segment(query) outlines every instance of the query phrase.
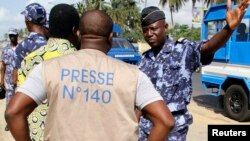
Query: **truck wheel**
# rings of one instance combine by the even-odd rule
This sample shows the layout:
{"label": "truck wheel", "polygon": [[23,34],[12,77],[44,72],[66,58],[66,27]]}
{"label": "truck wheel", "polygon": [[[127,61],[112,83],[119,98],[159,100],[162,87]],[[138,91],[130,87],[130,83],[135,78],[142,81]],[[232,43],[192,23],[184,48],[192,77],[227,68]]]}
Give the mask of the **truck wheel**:
{"label": "truck wheel", "polygon": [[238,121],[243,121],[247,120],[250,116],[248,108],[248,97],[245,90],[239,85],[231,85],[226,91],[223,102],[226,114],[231,118]]}

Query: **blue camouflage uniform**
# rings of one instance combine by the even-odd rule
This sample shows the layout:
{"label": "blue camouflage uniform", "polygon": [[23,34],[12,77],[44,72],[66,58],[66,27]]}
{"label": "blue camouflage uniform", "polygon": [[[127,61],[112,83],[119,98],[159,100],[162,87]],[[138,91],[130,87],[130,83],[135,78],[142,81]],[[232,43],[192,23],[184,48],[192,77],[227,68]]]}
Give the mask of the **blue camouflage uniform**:
{"label": "blue camouflage uniform", "polygon": [[[187,40],[178,41],[174,41],[168,37],[167,38],[166,43],[156,57],[154,56],[154,52],[150,49],[143,54],[141,62],[139,66],[142,71],[150,78],[156,89],[160,93],[164,99],[165,103],[167,104],[175,119],[175,127],[172,131],[169,136],[168,141],[186,141],[186,135],[188,130],[188,126],[193,122],[192,115],[188,112],[187,108],[187,104],[189,104],[191,99],[192,89],[192,74],[200,65],[200,61],[201,55],[200,53],[202,42],[199,43],[195,42],[191,42]],[[139,129],[140,133],[140,141],[146,141],[150,131],[152,127],[152,123],[145,117],[142,116],[140,119]]]}
{"label": "blue camouflage uniform", "polygon": [[[24,58],[25,57],[30,53],[35,50],[46,44],[47,44],[47,38],[44,36],[38,33],[32,32],[30,32],[29,36],[26,38],[25,38],[23,42],[19,44],[19,45],[15,52],[15,60],[14,65],[15,69],[19,69],[21,67],[21,63]],[[44,7],[37,3],[31,3],[33,4],[29,4],[21,14],[25,16],[25,19],[33,23],[41,26],[45,28],[48,28],[48,22],[46,12],[44,8]]]}
{"label": "blue camouflage uniform", "polygon": [[19,44],[15,52],[16,56],[15,54],[15,60],[14,65],[16,69],[19,69],[21,67],[21,63],[22,61],[28,54],[46,44],[47,44],[47,38],[42,35],[38,33],[32,32],[31,32],[28,37],[24,39],[22,43]]}
{"label": "blue camouflage uniform", "polygon": [[3,49],[2,58],[2,59],[5,65],[5,73],[4,80],[6,92],[6,103],[7,105],[12,97],[13,97],[14,93],[14,85],[12,83],[12,73],[14,68],[13,65],[15,52],[15,48],[13,48],[9,45],[8,45]]}
{"label": "blue camouflage uniform", "polygon": [[[6,105],[8,105],[9,101],[10,101],[14,94],[14,86],[12,82],[12,73],[14,68],[13,64],[14,62],[15,50],[18,45],[18,43],[16,46],[12,46],[11,43],[4,48],[3,47],[1,59],[3,62],[5,66],[4,75],[4,82],[6,93],[5,92],[6,98]],[[18,30],[14,28],[10,28],[8,32],[9,38],[10,38],[10,42],[12,37],[9,37],[14,35],[15,35],[17,39],[18,37]]]}

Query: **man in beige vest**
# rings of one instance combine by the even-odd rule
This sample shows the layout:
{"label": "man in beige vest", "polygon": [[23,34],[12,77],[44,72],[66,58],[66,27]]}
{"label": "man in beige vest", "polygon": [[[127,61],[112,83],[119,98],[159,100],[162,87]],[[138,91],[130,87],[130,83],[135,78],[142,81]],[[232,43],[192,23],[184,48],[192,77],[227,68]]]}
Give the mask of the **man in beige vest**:
{"label": "man in beige vest", "polygon": [[135,66],[120,61],[107,56],[107,52],[110,50],[112,43],[112,31],[113,21],[106,13],[96,10],[86,12],[82,17],[80,24],[81,50],[72,54],[43,62],[33,69],[26,81],[18,89],[16,94],[6,110],[6,121],[8,122],[12,134],[17,141],[30,141],[27,121],[27,117],[37,105],[47,98],[49,103],[49,107],[45,129],[44,138],[47,141],[138,141],[138,121],[135,114],[136,107],[142,110],[143,114],[153,122],[154,126],[151,131],[148,140],[151,141],[164,141],[174,126],[174,120],[169,110],[165,105],[160,95],[154,88],[148,77]]}

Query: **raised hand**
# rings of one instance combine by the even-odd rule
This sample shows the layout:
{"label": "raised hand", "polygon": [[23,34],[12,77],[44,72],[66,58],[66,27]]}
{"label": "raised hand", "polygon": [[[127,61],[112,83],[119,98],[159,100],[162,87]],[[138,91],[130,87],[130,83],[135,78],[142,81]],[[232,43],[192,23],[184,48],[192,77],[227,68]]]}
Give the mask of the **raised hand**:
{"label": "raised hand", "polygon": [[238,26],[242,19],[244,15],[247,10],[249,3],[250,5],[250,0],[243,0],[236,8],[232,10],[231,6],[232,4],[231,0],[227,0],[227,11],[226,18],[229,28],[233,30]]}

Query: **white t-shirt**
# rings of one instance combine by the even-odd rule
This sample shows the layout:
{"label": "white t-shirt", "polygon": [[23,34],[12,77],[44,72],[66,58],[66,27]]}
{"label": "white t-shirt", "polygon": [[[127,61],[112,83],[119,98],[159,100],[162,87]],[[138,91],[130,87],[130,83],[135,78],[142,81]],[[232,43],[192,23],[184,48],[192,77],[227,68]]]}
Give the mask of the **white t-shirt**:
{"label": "white t-shirt", "polygon": [[[28,96],[32,98],[37,104],[41,104],[42,101],[46,99],[47,95],[46,96],[44,82],[42,75],[42,63],[41,63],[35,67],[27,78],[25,82],[17,89],[17,92],[19,92],[23,93]],[[147,105],[151,103],[159,100],[163,100],[163,99],[160,94],[156,91],[153,85],[147,76],[141,71],[140,70],[137,86],[136,101],[135,105],[140,109],[142,109]]]}

